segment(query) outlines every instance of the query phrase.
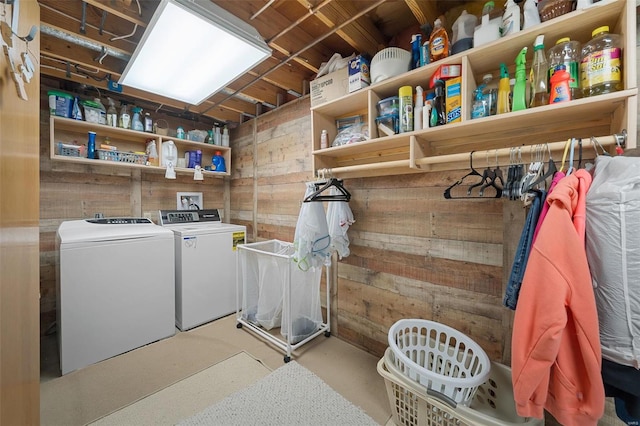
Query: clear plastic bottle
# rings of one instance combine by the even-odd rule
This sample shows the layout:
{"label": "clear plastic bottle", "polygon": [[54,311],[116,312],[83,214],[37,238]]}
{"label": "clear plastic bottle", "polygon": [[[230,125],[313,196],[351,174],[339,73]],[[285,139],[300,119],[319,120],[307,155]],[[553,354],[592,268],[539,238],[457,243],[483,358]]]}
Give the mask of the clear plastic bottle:
{"label": "clear plastic bottle", "polygon": [[106,110],[100,99],[101,98],[94,98],[94,100],[98,107],[100,111],[98,121],[99,124],[107,124]]}
{"label": "clear plastic bottle", "polygon": [[550,49],[548,53],[549,71],[549,82],[556,69],[559,65],[564,65],[566,70],[571,76],[569,84],[571,95],[571,99],[576,99],[581,97],[582,92],[580,86],[580,72],[581,44],[577,41],[572,41],[567,37],[557,40],[555,46]]}
{"label": "clear plastic bottle", "polygon": [[120,114],[118,123],[118,127],[128,129],[132,128],[131,127],[131,118],[128,111],[128,107],[126,103],[122,103],[122,106]]}
{"label": "clear plastic bottle", "polygon": [[441,59],[448,57],[449,53],[449,38],[445,28],[444,28],[440,19],[436,19],[434,23],[434,27],[433,31],[430,36],[429,42],[430,48],[430,57],[431,63]]}
{"label": "clear plastic bottle", "polygon": [[228,127],[224,126],[222,134],[221,139],[222,146],[227,147],[229,147],[230,143]]}
{"label": "clear plastic bottle", "polygon": [[107,110],[107,122],[108,126],[115,127],[119,126],[118,125],[118,115],[114,102],[112,98],[108,98],[109,104],[109,106]]}
{"label": "clear plastic bottle", "polygon": [[484,85],[480,85],[477,89],[474,90],[475,95],[474,102],[472,106],[471,119],[475,119],[480,118],[487,116],[488,107],[484,98],[483,93]]}
{"label": "clear plastic bottle", "polygon": [[132,124],[131,126],[133,130],[140,131],[144,131],[144,126],[140,117],[140,113],[142,112],[142,108],[138,107],[133,107],[132,112],[133,110],[133,115]]}
{"label": "clear plastic bottle", "polygon": [[493,115],[497,114],[498,85],[493,78],[492,74],[485,74],[483,77],[483,98],[485,101],[485,105],[487,108],[486,116]]}
{"label": "clear plastic bottle", "polygon": [[549,65],[544,50],[544,35],[539,35],[536,39],[534,45],[534,55],[529,80],[531,93],[529,107],[531,108],[549,104],[548,81]]}
{"label": "clear plastic bottle", "polygon": [[622,71],[623,73],[621,36],[617,34],[610,34],[608,26],[603,26],[595,29],[592,33],[592,40],[586,43],[582,48],[582,57],[580,69],[581,77],[581,85],[583,96],[593,96],[623,90]]}

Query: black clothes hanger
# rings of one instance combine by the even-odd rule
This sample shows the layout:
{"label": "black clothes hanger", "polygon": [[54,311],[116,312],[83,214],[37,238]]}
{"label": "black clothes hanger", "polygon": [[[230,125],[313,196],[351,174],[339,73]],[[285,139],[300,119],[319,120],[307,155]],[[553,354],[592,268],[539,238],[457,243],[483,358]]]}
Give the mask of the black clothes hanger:
{"label": "black clothes hanger", "polygon": [[[471,196],[461,197],[455,197],[451,195],[451,190],[455,187],[463,184],[466,178],[477,176],[481,178],[480,185],[484,180],[483,175],[478,172],[473,166],[473,153],[476,151],[471,151],[470,156],[470,167],[471,171],[465,175],[449,187],[444,191],[444,197],[447,199],[453,199],[460,198],[458,199],[479,198],[488,198],[486,197],[475,197]],[[500,188],[498,194],[495,198],[501,197],[502,189]],[[467,192],[467,194],[470,194],[470,188]],[[476,184],[471,186],[474,187],[478,185]]]}
{"label": "black clothes hanger", "polygon": [[[315,182],[315,191],[304,199],[303,202],[332,201],[350,201],[351,195],[347,189],[343,185],[343,181],[339,179],[335,178],[331,178],[324,182]],[[322,195],[320,194],[331,187],[337,188],[340,193],[335,195]]]}

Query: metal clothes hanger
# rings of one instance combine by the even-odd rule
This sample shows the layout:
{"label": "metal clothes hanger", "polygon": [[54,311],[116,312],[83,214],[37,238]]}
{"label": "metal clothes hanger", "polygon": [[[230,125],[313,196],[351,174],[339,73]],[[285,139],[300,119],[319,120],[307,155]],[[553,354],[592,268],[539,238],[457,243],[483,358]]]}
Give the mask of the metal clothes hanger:
{"label": "metal clothes hanger", "polygon": [[483,175],[484,176],[486,175],[488,180],[480,187],[479,193],[480,197],[484,195],[484,190],[489,187],[495,188],[500,194],[495,196],[496,198],[501,197],[504,185],[501,168],[499,168],[498,157],[498,152],[499,151],[495,150],[495,155],[496,167],[494,170],[490,170],[489,166],[488,155],[488,150],[487,153],[487,169]]}

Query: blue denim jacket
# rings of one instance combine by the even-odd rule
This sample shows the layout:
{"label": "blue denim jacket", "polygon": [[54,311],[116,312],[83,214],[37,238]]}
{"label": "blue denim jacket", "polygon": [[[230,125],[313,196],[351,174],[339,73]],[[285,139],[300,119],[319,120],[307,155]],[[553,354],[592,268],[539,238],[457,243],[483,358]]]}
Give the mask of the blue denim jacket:
{"label": "blue denim jacket", "polygon": [[515,310],[528,259],[532,244],[532,240],[540,213],[546,197],[546,191],[540,189],[533,200],[527,216],[526,221],[517,248],[505,294],[503,304],[510,309]]}

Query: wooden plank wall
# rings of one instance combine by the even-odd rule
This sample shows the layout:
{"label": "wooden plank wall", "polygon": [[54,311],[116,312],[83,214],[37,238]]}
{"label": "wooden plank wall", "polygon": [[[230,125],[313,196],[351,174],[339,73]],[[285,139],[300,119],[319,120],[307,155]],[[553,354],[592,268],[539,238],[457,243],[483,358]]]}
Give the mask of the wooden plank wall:
{"label": "wooden plank wall", "polygon": [[[40,50],[40,36],[36,35],[35,39],[27,45],[20,37],[27,34],[32,25],[39,25],[40,13],[38,3],[29,1],[21,3],[17,20],[13,22],[14,2],[2,2],[2,23],[7,25],[12,46],[11,55],[20,79],[18,66],[22,66],[20,55],[28,50],[36,70],[29,83],[24,83],[26,101],[19,97],[12,75],[12,68],[6,54],[8,47],[3,42],[3,50],[0,54],[0,425],[36,425],[40,423],[39,390],[40,362],[38,290],[39,281],[38,258],[38,191],[39,183],[38,160],[38,101],[40,80],[38,59]],[[8,38],[3,26],[3,39],[8,42]],[[16,33],[11,35],[11,25]]]}
{"label": "wooden plank wall", "polygon": [[[388,328],[400,318],[428,318],[453,326],[479,342],[493,359],[500,360],[508,353],[509,313],[502,305],[503,285],[503,201],[494,199],[470,200],[444,200],[443,190],[467,172],[457,172],[346,180],[345,185],[352,194],[350,205],[357,222],[350,228],[351,255],[340,262],[337,271],[339,279],[334,304],[338,316],[332,331],[344,339],[376,355],[381,355],[386,347]],[[252,232],[254,240],[279,239],[292,242],[305,182],[313,178],[311,160],[309,99],[305,98],[281,108],[276,114],[269,113],[243,125],[233,133],[232,142],[234,157],[231,184],[231,220],[255,227]]]}
{"label": "wooden plank wall", "polygon": [[[165,179],[162,172],[145,172],[138,169],[73,164],[51,160],[49,150],[49,118],[47,90],[58,89],[54,80],[44,80],[40,92],[40,170],[41,176],[40,199],[40,291],[41,333],[49,332],[54,323],[56,315],[55,270],[55,236],[60,223],[66,220],[90,218],[97,213],[103,213],[105,217],[128,216],[146,216],[157,222],[158,209],[176,209],[176,192],[203,192],[204,208],[225,208],[225,203],[228,198],[228,180],[206,176],[203,182],[194,181],[192,176],[178,174],[176,181]],[[174,129],[181,124],[187,131],[196,128],[205,130],[206,126],[153,113],[154,118],[163,118],[169,122],[169,127]]]}

